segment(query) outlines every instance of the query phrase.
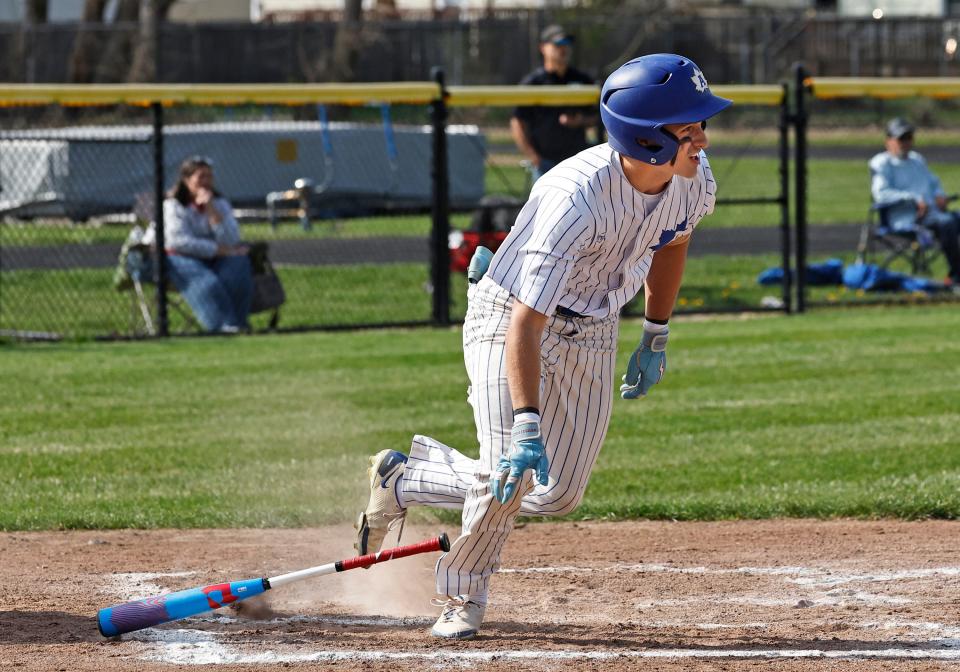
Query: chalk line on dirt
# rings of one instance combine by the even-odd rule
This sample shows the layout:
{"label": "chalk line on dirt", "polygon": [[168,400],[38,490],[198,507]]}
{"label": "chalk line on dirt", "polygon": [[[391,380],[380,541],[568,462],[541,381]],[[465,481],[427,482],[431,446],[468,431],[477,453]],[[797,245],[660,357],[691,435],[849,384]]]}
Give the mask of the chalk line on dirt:
{"label": "chalk line on dirt", "polygon": [[456,665],[512,661],[545,660],[557,661],[635,659],[761,658],[766,659],[817,658],[854,660],[861,659],[922,659],[952,661],[960,660],[960,648],[951,639],[941,643],[920,643],[927,648],[887,648],[846,650],[802,649],[695,649],[687,648],[602,651],[554,650],[511,650],[483,651],[474,650],[446,651],[377,651],[352,649],[287,652],[270,651],[250,652],[228,649],[217,633],[192,630],[166,630],[148,629],[139,633],[137,639],[152,646],[143,659],[179,665],[315,663],[355,662],[416,661],[438,665],[448,664]]}
{"label": "chalk line on dirt", "polygon": [[612,572],[631,573],[663,573],[717,575],[727,575],[736,574],[766,576],[784,576],[786,581],[803,585],[830,585],[859,582],[884,582],[943,577],[960,577],[960,567],[923,568],[862,573],[854,573],[838,568],[819,568],[796,566],[755,567],[747,566],[728,568],[697,566],[687,567],[654,563],[610,565],[605,567],[567,566],[516,568],[500,568],[497,573],[504,574],[574,573]]}
{"label": "chalk line on dirt", "polygon": [[[771,607],[791,607],[798,606],[798,598],[774,598],[754,595],[738,596],[719,596],[711,594],[681,598],[669,598],[657,600],[644,600],[634,603],[635,609],[649,609],[655,607],[671,607],[710,604],[729,604]],[[878,595],[857,591],[850,591],[835,595],[832,591],[807,600],[807,608],[822,606],[844,606],[849,604],[901,606],[913,602],[908,598]]]}

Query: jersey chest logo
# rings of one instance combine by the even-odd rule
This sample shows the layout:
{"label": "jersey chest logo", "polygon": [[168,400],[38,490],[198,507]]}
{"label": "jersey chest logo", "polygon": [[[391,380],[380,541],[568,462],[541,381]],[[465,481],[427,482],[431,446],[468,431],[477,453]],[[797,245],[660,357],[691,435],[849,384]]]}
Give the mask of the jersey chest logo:
{"label": "jersey chest logo", "polygon": [[674,229],[666,229],[661,232],[658,242],[654,245],[650,247],[651,250],[656,251],[667,245],[676,238],[677,234],[686,230],[688,222],[687,217]]}

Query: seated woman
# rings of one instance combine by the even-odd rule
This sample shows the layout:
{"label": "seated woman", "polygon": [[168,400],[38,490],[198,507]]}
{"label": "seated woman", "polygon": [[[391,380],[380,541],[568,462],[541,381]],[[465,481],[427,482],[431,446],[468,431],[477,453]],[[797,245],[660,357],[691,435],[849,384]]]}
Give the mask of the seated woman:
{"label": "seated woman", "polygon": [[248,246],[241,244],[239,227],[229,203],[213,187],[212,160],[202,157],[191,157],[181,164],[179,178],[164,203],[164,233],[170,279],[189,305],[205,329],[211,332],[229,333],[247,329],[253,283]]}

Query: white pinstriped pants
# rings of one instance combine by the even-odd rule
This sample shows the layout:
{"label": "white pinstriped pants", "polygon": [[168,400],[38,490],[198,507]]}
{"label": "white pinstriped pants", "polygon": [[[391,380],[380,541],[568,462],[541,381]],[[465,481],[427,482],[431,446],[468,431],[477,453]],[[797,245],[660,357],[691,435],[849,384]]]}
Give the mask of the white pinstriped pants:
{"label": "white pinstriped pants", "polygon": [[608,427],[613,395],[618,317],[604,319],[552,317],[548,320],[541,346],[541,427],[550,464],[548,486],[535,485],[529,470],[518,492],[525,493],[503,506],[493,498],[488,479],[493,466],[510,448],[513,406],[510,399],[505,364],[505,337],[510,320],[513,299],[508,292],[487,277],[471,287],[463,334],[465,363],[470,381],[469,401],[473,408],[480,450],[479,460],[474,460],[429,437],[415,436],[402,481],[402,496],[406,506],[417,505],[463,509],[461,534],[436,565],[437,594],[468,597],[476,602],[486,604],[489,578],[498,569],[501,551],[518,514],[547,516],[568,514],[579,505]]}

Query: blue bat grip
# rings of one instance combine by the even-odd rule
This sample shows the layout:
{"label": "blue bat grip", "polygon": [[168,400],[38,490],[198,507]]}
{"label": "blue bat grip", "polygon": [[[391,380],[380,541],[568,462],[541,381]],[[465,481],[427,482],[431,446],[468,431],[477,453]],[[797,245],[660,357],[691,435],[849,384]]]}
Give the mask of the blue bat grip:
{"label": "blue bat grip", "polygon": [[103,609],[98,612],[98,627],[101,634],[106,637],[116,636],[148,627],[217,609],[225,605],[265,592],[269,588],[269,584],[265,579],[259,578],[194,588],[165,595],[155,596]]}

